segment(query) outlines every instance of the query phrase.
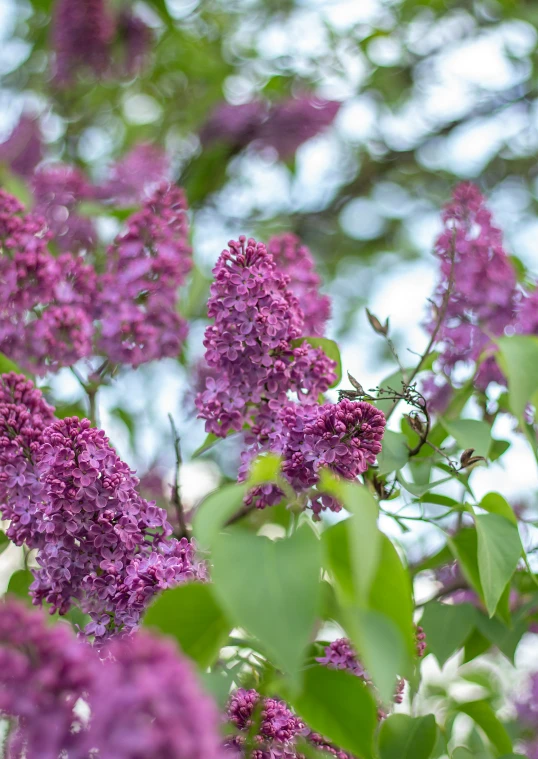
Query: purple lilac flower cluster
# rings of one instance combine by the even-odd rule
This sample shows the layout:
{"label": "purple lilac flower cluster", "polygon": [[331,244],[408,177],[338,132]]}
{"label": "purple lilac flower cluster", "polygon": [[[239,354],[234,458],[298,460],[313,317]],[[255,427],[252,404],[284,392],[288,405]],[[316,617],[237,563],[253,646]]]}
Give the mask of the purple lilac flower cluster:
{"label": "purple lilac flower cluster", "polygon": [[304,334],[310,336],[322,336],[325,332],[326,324],[330,316],[330,300],[328,296],[320,294],[319,290],[321,279],[315,270],[314,260],[310,251],[297,236],[291,233],[271,237],[268,243],[268,250],[272,255],[278,267],[290,277],[289,288],[298,300],[303,313],[304,321]]}
{"label": "purple lilac flower cluster", "polygon": [[[14,759],[25,757],[84,759],[96,755],[103,759],[134,759],[151,756],[157,759],[218,759],[223,756],[219,734],[219,717],[215,704],[201,689],[190,662],[181,656],[172,642],[156,638],[146,633],[138,633],[112,641],[99,658],[95,648],[76,638],[67,624],[47,625],[43,614],[14,601],[0,604],[0,714],[16,721],[8,739],[8,755]],[[89,708],[89,722],[77,717],[73,707],[81,696]]]}
{"label": "purple lilac flower cluster", "polygon": [[73,709],[78,698],[90,689],[97,663],[89,645],[75,638],[69,626],[65,624],[48,625],[42,613],[29,609],[20,602],[9,601],[0,603],[0,715],[16,719],[17,723],[9,734],[6,755],[15,759],[23,756],[56,759],[66,750],[76,750],[81,725],[75,716]]}
{"label": "purple lilac flower cluster", "polygon": [[19,546],[25,543],[32,548],[36,548],[42,541],[37,532],[37,511],[41,502],[43,486],[33,463],[33,457],[43,442],[43,434],[46,427],[54,421],[54,409],[46,403],[41,393],[24,376],[11,373],[0,375],[0,506],[3,518],[11,522],[5,534]]}
{"label": "purple lilac flower cluster", "polygon": [[[153,36],[149,27],[125,5],[119,9],[119,13],[115,16],[105,0],[86,0],[82,3],[77,0],[57,0],[54,10],[52,44],[55,52],[54,79],[58,86],[68,86],[80,72],[89,72],[95,76],[100,77],[112,72],[118,75],[133,75],[139,71],[147,57]],[[119,47],[121,52],[120,61],[114,61],[114,49]]]}
{"label": "purple lilac flower cluster", "polygon": [[[455,188],[451,202],[444,209],[443,216],[444,228],[436,243],[436,251],[441,263],[441,279],[434,297],[435,307],[440,308],[452,280],[451,294],[448,299],[445,316],[438,334],[441,351],[439,358],[439,367],[450,380],[456,366],[461,362],[474,362],[479,366],[475,380],[478,387],[485,388],[492,381],[504,383],[504,379],[494,357],[495,349],[490,337],[502,335],[508,325],[514,321],[517,302],[516,274],[503,246],[501,231],[493,224],[491,214],[485,205],[485,200],[475,185],[467,181]],[[426,327],[432,332],[437,322],[437,316],[433,313]],[[443,389],[436,385],[436,393]]]}
{"label": "purple lilac flower cluster", "polygon": [[269,148],[273,149],[283,161],[292,157],[300,146],[332,124],[340,107],[340,103],[323,99],[307,93],[298,97],[289,98],[268,108],[263,102],[255,101],[239,105],[219,104],[202,128],[200,136],[203,145],[209,145],[216,142],[228,143],[234,150],[239,150],[251,143],[262,149]]}
{"label": "purple lilac flower cluster", "polygon": [[105,181],[95,187],[95,195],[101,200],[113,202],[115,206],[127,207],[141,202],[146,199],[148,195],[169,180],[169,163],[165,152],[157,146],[150,143],[141,143],[128,152],[124,157],[113,164]]}
{"label": "purple lilac flower cluster", "polygon": [[48,251],[47,242],[50,236],[43,219],[33,214],[23,215],[23,207],[16,199],[0,190],[0,242],[3,254],[0,260],[0,297],[2,304],[0,311],[0,350],[14,360],[40,374],[60,366],[73,363],[91,352],[93,331],[91,310],[96,296],[96,277],[92,269],[79,258],[66,253],[55,259]]}
{"label": "purple lilac flower cluster", "polygon": [[239,431],[246,425],[252,425],[261,403],[266,412],[275,413],[287,402],[288,392],[303,400],[314,398],[326,391],[335,378],[334,363],[320,350],[306,344],[294,346],[292,342],[301,336],[304,324],[304,317],[297,299],[288,287],[289,277],[279,271],[272,256],[263,244],[241,237],[238,242],[230,241],[228,250],[223,251],[213,272],[215,278],[208,303],[208,316],[215,321],[205,330],[206,364],[218,370],[217,377],[208,378],[205,391],[198,396],[196,401],[201,417],[206,420],[206,430],[222,437],[232,430]]}
{"label": "purple lilac flower cluster", "polygon": [[191,579],[206,579],[206,567],[195,560],[193,543],[169,537],[172,531],[164,510],[141,498],[137,491],[138,480],[117,455],[102,431],[91,427],[90,421],[76,417],[54,421],[53,410],[44,401],[40,392],[22,376],[7,374],[0,378],[0,490],[2,518],[12,520],[7,533],[14,542],[38,549],[36,560],[38,564],[30,591],[35,603],[48,602],[52,610],[65,614],[74,603],[92,618],[85,632],[101,641],[111,634],[135,628],[147,604],[158,591]]}
{"label": "purple lilac flower cluster", "polygon": [[[48,223],[35,213],[23,214],[23,207],[12,195],[0,190],[0,243],[3,254],[0,259],[0,350],[15,361],[39,374],[72,364],[101,350],[112,361],[135,366],[159,358],[178,355],[187,332],[187,325],[178,313],[178,290],[191,267],[186,204],[183,191],[166,183],[161,185],[146,199],[141,210],[129,218],[126,233],[117,237],[108,252],[107,271],[98,276],[86,255],[64,252],[55,258],[46,246],[52,234]],[[63,234],[53,219],[68,218],[71,210],[75,207],[83,179],[74,172],[68,176],[59,170],[42,170],[36,174],[34,185],[41,188],[42,209],[56,231],[55,242],[63,249]],[[76,241],[76,225],[67,229],[66,236],[75,249],[84,248],[90,239]],[[45,191],[50,180],[51,192]]]}
{"label": "purple lilac flower cluster", "polygon": [[106,272],[102,281],[101,312],[102,329],[99,344],[100,350],[114,362],[136,366],[155,359],[178,355],[187,333],[187,325],[178,312],[178,288],[183,284],[192,264],[188,235],[187,205],[183,191],[170,185],[162,185],[145,201],[141,210],[129,218],[126,233],[118,237],[108,251]]}

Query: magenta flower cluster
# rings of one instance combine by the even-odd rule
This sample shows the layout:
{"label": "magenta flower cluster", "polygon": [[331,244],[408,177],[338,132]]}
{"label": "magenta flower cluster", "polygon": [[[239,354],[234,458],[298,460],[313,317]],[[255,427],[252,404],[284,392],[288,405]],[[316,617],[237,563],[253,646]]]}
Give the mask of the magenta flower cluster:
{"label": "magenta flower cluster", "polygon": [[37,549],[37,564],[30,593],[35,603],[48,602],[52,610],[65,614],[74,603],[92,618],[85,631],[99,642],[121,630],[130,631],[136,627],[149,601],[161,590],[192,579],[205,579],[206,567],[195,560],[193,544],[170,537],[172,530],[164,510],[143,499],[137,492],[138,479],[117,455],[102,431],[91,427],[90,421],[76,417],[53,421],[52,409],[45,404],[39,392],[20,375],[2,375],[1,422],[0,487],[2,518],[12,520],[7,534],[15,543]]}
{"label": "magenta flower cluster", "polygon": [[304,322],[303,329],[304,334],[310,336],[322,336],[325,332],[326,325],[330,315],[331,306],[329,296],[320,294],[321,279],[315,270],[315,265],[311,252],[301,241],[297,236],[291,233],[287,233],[270,238],[268,244],[268,251],[273,257],[278,268],[290,277],[288,287],[297,299],[302,310]]}
{"label": "magenta flower cluster", "polygon": [[293,156],[301,145],[321,132],[332,124],[340,108],[340,103],[317,97],[311,94],[304,94],[297,97],[293,97],[269,107],[260,101],[252,101],[241,105],[219,104],[200,131],[200,136],[203,146],[217,142],[227,143],[237,151],[250,144],[259,149],[269,148],[275,151],[280,159],[285,160]]}
{"label": "magenta flower cluster", "polygon": [[[111,642],[100,659],[96,649],[74,636],[69,626],[61,623],[51,626],[46,623],[43,615],[16,602],[0,604],[0,715],[17,720],[8,738],[8,755],[14,759],[25,757],[84,759],[95,756],[105,759],[133,759],[152,756],[156,759],[219,759],[223,754],[220,742],[218,713],[215,704],[201,689],[190,662],[183,658],[171,642],[141,632]],[[89,708],[89,721],[78,718],[73,707],[81,696]]]}
{"label": "magenta flower cluster", "polygon": [[23,113],[11,133],[4,142],[0,143],[0,162],[7,164],[12,172],[26,179],[32,176],[36,167],[43,158],[43,146],[41,133],[37,118],[29,113]]}
{"label": "magenta flower cluster", "polygon": [[183,190],[169,185],[158,187],[144,204],[142,209],[129,218],[126,233],[117,237],[107,254],[107,268],[101,283],[102,290],[100,308],[102,327],[99,349],[114,362],[137,366],[145,362],[169,356],[178,356],[187,334],[187,325],[178,312],[178,288],[183,284],[192,264],[188,235],[187,206]]}
{"label": "magenta flower cluster", "polygon": [[[153,37],[149,27],[125,5],[115,17],[107,0],[86,0],[82,3],[77,0],[56,0],[54,11],[52,34],[52,43],[55,54],[54,69],[54,81],[61,86],[70,85],[79,73],[90,73],[99,78],[112,72],[117,76],[136,74],[146,60]],[[121,49],[117,60],[117,48]]]}
{"label": "magenta flower cluster", "polygon": [[[495,227],[482,195],[473,183],[463,183],[454,190],[453,198],[443,211],[444,228],[435,245],[441,266],[441,279],[434,297],[435,305],[440,308],[452,278],[451,293],[438,337],[441,348],[439,367],[449,379],[456,366],[463,362],[473,362],[479,367],[475,384],[483,389],[492,381],[504,383],[504,379],[494,357],[495,347],[490,338],[502,335],[509,324],[513,323],[516,312],[517,296],[515,271],[503,247],[501,230]],[[427,327],[433,331],[437,322],[437,316],[433,313]]]}
{"label": "magenta flower cluster", "polygon": [[297,299],[288,287],[289,278],[278,269],[272,256],[263,244],[241,237],[238,242],[230,241],[228,250],[223,251],[214,269],[214,279],[208,304],[208,315],[215,322],[206,329],[204,342],[206,363],[216,370],[215,377],[208,378],[205,391],[197,397],[196,402],[201,418],[206,419],[206,430],[222,437],[233,431],[240,431],[244,426],[253,424],[261,406],[273,414],[286,404],[289,392],[302,400],[313,398],[326,391],[335,379],[334,364],[320,349],[314,349],[306,343],[301,345],[293,344],[303,333],[304,317]]}
{"label": "magenta flower cluster", "polygon": [[[186,322],[178,315],[178,291],[191,267],[186,204],[183,191],[168,184],[161,185],[146,199],[141,210],[127,220],[127,232],[118,236],[108,251],[106,272],[98,275],[86,256],[65,252],[55,258],[47,247],[51,227],[56,231],[55,241],[62,250],[64,234],[56,222],[71,217],[83,179],[75,173],[48,169],[35,174],[34,186],[40,186],[41,208],[50,222],[33,213],[24,215],[22,205],[7,193],[0,191],[0,240],[3,252],[0,262],[0,350],[15,361],[39,374],[74,364],[80,359],[100,352],[114,362],[137,366],[142,363],[167,356],[178,356],[187,332]],[[85,226],[79,227],[76,223],[66,228],[65,237],[75,249],[88,249],[89,237],[75,239]]]}

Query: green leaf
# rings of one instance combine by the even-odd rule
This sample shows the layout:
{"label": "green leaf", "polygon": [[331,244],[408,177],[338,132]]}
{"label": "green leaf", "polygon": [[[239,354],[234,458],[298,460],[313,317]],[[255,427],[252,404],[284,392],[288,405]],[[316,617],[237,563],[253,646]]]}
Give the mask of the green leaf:
{"label": "green leaf", "polygon": [[212,433],[208,433],[202,445],[197,448],[192,455],[192,459],[199,457],[203,453],[210,449],[217,443],[225,438],[218,437]]}
{"label": "green leaf", "polygon": [[505,588],[515,571],[522,553],[522,548],[517,526],[498,514],[484,514],[475,517],[478,540],[478,566],[485,604],[490,616],[493,616]]}
{"label": "green leaf", "polygon": [[416,497],[422,497],[431,490],[440,485],[452,480],[452,477],[446,477],[439,480],[422,485],[407,482],[400,472],[397,477],[398,480],[406,490]]}
{"label": "green leaf", "polygon": [[430,715],[414,718],[404,714],[393,714],[382,723],[379,735],[379,751],[381,759],[429,759],[435,746],[437,735],[437,728],[434,715]]}
{"label": "green leaf", "polygon": [[12,574],[8,584],[7,593],[12,594],[24,599],[30,604],[29,588],[34,579],[30,570],[26,569],[21,569]]}
{"label": "green leaf", "polygon": [[256,457],[252,463],[250,468],[248,482],[251,487],[258,484],[270,482],[276,482],[280,476],[280,470],[282,462],[282,457],[269,453]]}
{"label": "green leaf", "polygon": [[531,336],[516,336],[498,338],[497,343],[500,349],[499,356],[500,365],[508,380],[509,402],[512,411],[522,424],[526,405],[532,401],[538,389],[538,338]]}
{"label": "green leaf", "polygon": [[426,604],[420,623],[426,633],[427,653],[433,653],[442,667],[451,656],[463,646],[475,626],[477,613],[475,608],[469,604],[446,604],[433,601]]}
{"label": "green leaf", "polygon": [[6,532],[0,531],[0,547],[2,550],[9,545],[10,541],[5,533]]}
{"label": "green leaf", "polygon": [[498,493],[492,492],[485,495],[480,502],[479,506],[487,512],[497,514],[503,517],[517,526],[517,518],[508,502]]}
{"label": "green leaf", "polygon": [[135,438],[136,430],[135,421],[132,415],[124,408],[118,406],[111,409],[109,413],[121,421],[125,426],[129,435],[129,440],[131,447],[135,448]]}
{"label": "green leaf", "polygon": [[467,748],[463,747],[458,747],[454,749],[451,755],[451,759],[473,759],[474,755]]}
{"label": "green leaf", "polygon": [[373,737],[377,722],[377,707],[368,688],[361,679],[346,672],[316,665],[305,672],[303,689],[297,696],[291,695],[291,704],[304,719],[310,727],[343,749],[365,759],[373,759]]}
{"label": "green leaf", "polygon": [[483,598],[483,591],[480,579],[477,554],[478,550],[477,543],[477,533],[475,528],[465,528],[458,531],[456,535],[448,539],[447,543],[454,556],[458,561],[463,574],[466,579],[476,592]]}
{"label": "green leaf", "polygon": [[482,729],[491,742],[499,752],[503,753],[512,752],[512,742],[504,726],[497,717],[490,704],[487,701],[480,700],[456,705],[458,709],[472,718]]}
{"label": "green leaf", "polygon": [[342,367],[340,351],[336,342],[330,339],[322,337],[315,337],[305,336],[292,341],[292,347],[297,347],[306,342],[314,348],[321,348],[328,358],[332,359],[336,364],[335,372],[336,374],[336,379],[330,387],[334,387],[338,385],[342,378]]}
{"label": "green leaf", "polygon": [[459,419],[450,422],[444,419],[440,419],[447,432],[455,439],[459,447],[463,449],[474,449],[476,455],[486,457],[487,458],[491,444],[491,430],[489,425],[483,421],[468,419]]}
{"label": "green leaf", "polygon": [[[382,536],[377,527],[378,503],[363,485],[336,479],[328,470],[322,470],[318,490],[336,497],[352,515],[339,529],[328,538],[329,560],[335,559],[334,567],[335,577],[342,579],[342,565],[345,560],[351,568],[350,583],[347,588],[353,587],[355,600],[362,603],[366,599],[379,562]],[[341,557],[335,557],[334,548],[343,552]]]}
{"label": "green leaf", "polygon": [[247,484],[237,484],[233,483],[220,488],[207,496],[197,509],[193,521],[193,532],[199,547],[204,550],[209,549],[220,531],[227,521],[231,517],[242,508],[244,499],[249,489]]}
{"label": "green leaf", "polygon": [[276,664],[297,681],[306,648],[311,638],[321,603],[320,571],[321,567],[321,544],[310,527],[304,524],[290,538],[273,541],[265,537],[253,535],[236,528],[218,536],[213,549],[215,591],[230,619],[258,638]]}
{"label": "green leaf", "polygon": [[521,611],[520,615],[516,614],[511,627],[504,624],[496,618],[489,618],[477,609],[476,620],[477,627],[480,632],[489,642],[494,644],[508,659],[513,664],[517,647],[523,635],[527,632],[528,622],[525,612]]}
{"label": "green leaf", "polygon": [[162,633],[172,636],[177,640],[182,650],[204,669],[214,663],[221,647],[226,643],[231,626],[214,598],[210,584],[189,583],[171,589],[165,590],[148,609],[143,620],[144,626],[156,628]]}
{"label": "green leaf", "polygon": [[397,433],[387,429],[384,434],[382,452],[377,456],[378,464],[378,474],[383,475],[400,469],[407,464],[409,451],[406,442],[406,437],[401,433]]}
{"label": "green leaf", "polygon": [[0,374],[12,372],[19,374],[25,373],[21,368],[4,354],[0,352]]}

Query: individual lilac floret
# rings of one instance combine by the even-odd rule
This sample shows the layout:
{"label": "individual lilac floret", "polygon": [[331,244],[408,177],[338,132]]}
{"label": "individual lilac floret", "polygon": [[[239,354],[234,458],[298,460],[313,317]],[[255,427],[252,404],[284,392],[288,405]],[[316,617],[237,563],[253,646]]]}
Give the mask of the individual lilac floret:
{"label": "individual lilac floret", "polygon": [[219,731],[219,715],[213,700],[202,690],[190,661],[179,653],[172,641],[157,638],[140,631],[132,636],[111,642],[107,649],[108,657],[96,674],[95,683],[88,696],[91,713],[90,729],[83,737],[83,746],[74,759],[86,759],[92,749],[97,749],[99,759],[135,759],[145,757],[156,759],[221,759],[222,753]]}
{"label": "individual lilac floret", "polygon": [[26,179],[32,176],[36,167],[43,158],[43,145],[38,119],[27,114],[23,114],[9,136],[0,146],[0,162],[6,163],[10,168],[12,172]]}
{"label": "individual lilac floret", "polygon": [[136,146],[122,158],[112,165],[107,180],[96,189],[97,196],[106,201],[112,201],[115,205],[130,206],[142,202],[151,192],[168,179],[169,171],[169,161],[164,151],[157,146],[148,143],[144,143]]}
{"label": "individual lilac floret", "polygon": [[34,458],[43,438],[44,429],[54,420],[54,409],[46,403],[41,392],[21,374],[9,373],[0,375],[0,507],[2,519],[11,521],[6,533],[10,540],[20,546],[24,544],[31,548],[39,547],[44,539],[37,531],[37,512],[40,506],[43,488],[34,464]]}
{"label": "individual lilac floret", "polygon": [[60,756],[83,756],[77,752],[81,726],[73,711],[77,699],[89,690],[99,662],[89,645],[77,640],[69,626],[62,623],[51,626],[41,612],[29,609],[19,601],[0,602],[0,715],[17,720],[15,726],[9,734],[6,757],[38,757],[42,759],[56,759]]}
{"label": "individual lilac floret", "polygon": [[200,138],[202,145],[207,146],[217,142],[229,144],[233,149],[240,150],[251,142],[258,136],[260,127],[267,114],[267,107],[261,101],[252,101],[244,104],[234,105],[225,103],[217,105],[200,131]]}
{"label": "individual lilac floret", "polygon": [[315,269],[314,261],[310,251],[292,232],[272,237],[268,243],[268,250],[273,256],[278,267],[290,277],[289,288],[297,298],[304,315],[304,334],[311,336],[323,336],[326,324],[330,316],[330,300],[328,296],[320,294],[319,289],[321,280]]}
{"label": "individual lilac floret", "polygon": [[216,376],[207,378],[206,391],[198,395],[196,402],[201,418],[206,419],[206,430],[222,437],[232,430],[239,431],[245,424],[253,425],[262,401],[275,415],[288,399],[288,392],[304,402],[325,392],[335,379],[334,364],[322,351],[307,344],[294,345],[293,341],[302,336],[304,317],[296,298],[288,287],[289,277],[278,270],[273,258],[262,243],[241,237],[238,242],[230,241],[228,250],[223,251],[213,272],[215,278],[208,303],[208,315],[215,322],[206,329],[204,344],[206,349],[205,358],[209,367],[217,370]]}
{"label": "individual lilac floret", "polygon": [[36,560],[39,566],[34,572],[31,594],[35,603],[48,602],[54,610],[65,614],[74,602],[93,619],[85,631],[100,641],[121,630],[133,630],[152,597],[160,590],[190,579],[204,578],[206,571],[195,562],[193,545],[186,540],[169,539],[171,529],[164,510],[142,499],[136,489],[138,481],[131,470],[119,458],[102,431],[91,427],[89,420],[72,417],[51,424],[43,431],[42,442],[35,454],[36,465],[43,488],[41,506],[36,515],[36,530],[43,538]]}
{"label": "individual lilac floret", "polygon": [[97,236],[92,220],[77,213],[78,204],[93,197],[94,191],[85,177],[79,170],[71,166],[60,164],[43,166],[35,173],[32,183],[32,189],[35,201],[35,211],[45,218],[57,245],[61,251],[75,252],[92,249],[95,245]]}
{"label": "individual lilac floret", "polygon": [[308,94],[295,98],[291,98],[277,104],[272,107],[268,117],[259,131],[260,143],[275,149],[280,159],[285,160],[293,156],[300,146],[323,131],[332,124],[340,108],[340,102],[327,100]]}
{"label": "individual lilac floret", "polygon": [[52,45],[56,55],[55,66],[55,80],[57,84],[64,86],[70,83],[80,71],[89,71],[96,76],[102,76],[110,66],[110,43],[114,34],[114,21],[108,10],[106,0],[56,0],[52,24]]}
{"label": "individual lilac floret", "polygon": [[[476,385],[484,390],[491,381],[505,383],[504,378],[494,358],[496,348],[489,336],[500,336],[514,319],[517,293],[515,271],[503,247],[501,231],[494,226],[483,197],[473,183],[460,184],[454,191],[452,200],[445,208],[443,214],[444,229],[436,243],[436,251],[441,263],[441,279],[434,297],[435,306],[439,309],[449,286],[451,272],[453,267],[453,284],[444,319],[436,339],[440,345],[439,368],[450,378],[455,367],[461,362],[473,362],[478,364],[478,373],[475,379]],[[427,325],[428,330],[434,331],[438,316],[434,312]],[[456,252],[452,268],[452,251]]]}
{"label": "individual lilac floret", "polygon": [[137,366],[145,362],[179,354],[187,333],[187,324],[178,313],[178,292],[192,266],[191,249],[188,243],[188,225],[185,196],[181,189],[167,184],[158,188],[145,202],[142,209],[129,218],[126,233],[117,237],[108,252],[106,272],[101,281],[102,296],[100,305],[102,326],[99,349],[114,362]]}

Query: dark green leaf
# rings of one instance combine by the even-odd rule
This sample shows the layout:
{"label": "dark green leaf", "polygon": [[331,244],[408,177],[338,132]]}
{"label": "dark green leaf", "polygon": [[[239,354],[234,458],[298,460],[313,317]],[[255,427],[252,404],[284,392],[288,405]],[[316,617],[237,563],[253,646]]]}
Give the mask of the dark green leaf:
{"label": "dark green leaf", "polygon": [[13,573],[10,578],[7,590],[8,594],[12,594],[24,599],[30,604],[29,588],[34,579],[30,570],[26,569],[22,569]]}
{"label": "dark green leaf", "polygon": [[214,662],[221,647],[225,644],[231,627],[214,598],[210,584],[188,583],[163,592],[149,608],[145,614],[143,622],[145,626],[155,628],[161,632],[175,638],[183,651],[197,662],[201,668],[206,668]]}
{"label": "dark green leaf", "polygon": [[448,604],[432,601],[426,605],[420,623],[426,633],[427,653],[433,653],[442,667],[450,657],[462,646],[469,636],[475,625],[477,612],[475,608],[469,604]]}
{"label": "dark green leaf", "polygon": [[522,553],[522,548],[517,526],[498,514],[477,515],[475,519],[478,539],[478,564],[481,583],[483,590],[485,603],[490,616],[494,615],[499,601],[507,584],[510,580],[516,568]]}
{"label": "dark green leaf", "polygon": [[414,718],[404,714],[393,714],[382,723],[379,735],[379,751],[381,759],[429,759],[433,751],[436,742],[437,732],[435,717],[430,715]]}
{"label": "dark green leaf", "polygon": [[291,697],[292,705],[312,729],[326,737],[341,748],[365,759],[373,759],[373,737],[377,722],[377,708],[370,691],[360,679],[346,672],[315,665],[305,672],[303,689],[299,695]]}
{"label": "dark green leaf", "polygon": [[491,706],[488,702],[481,700],[459,704],[457,708],[472,718],[482,729],[489,739],[499,752],[508,753],[512,750],[512,743],[508,734],[505,728],[496,715]]}

